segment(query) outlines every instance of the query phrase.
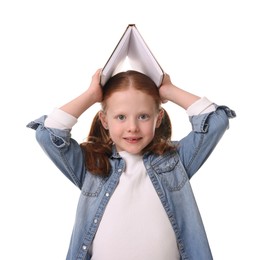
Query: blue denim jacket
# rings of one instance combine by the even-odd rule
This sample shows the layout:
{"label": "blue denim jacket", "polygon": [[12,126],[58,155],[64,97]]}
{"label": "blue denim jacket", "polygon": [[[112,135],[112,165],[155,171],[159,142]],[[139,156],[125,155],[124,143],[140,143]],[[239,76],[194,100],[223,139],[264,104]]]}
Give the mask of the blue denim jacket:
{"label": "blue denim jacket", "polygon": [[[216,111],[210,113],[197,116],[193,116],[189,118],[192,125],[192,130],[188,135],[178,142],[177,150],[161,155],[155,155],[151,153],[144,154],[143,159],[147,172],[167,214],[176,236],[177,245],[179,249],[182,260],[209,260],[213,259],[202,221],[191,187],[189,180],[198,170],[206,160],[213,150],[226,130],[229,126],[229,118],[235,117],[235,112],[224,106],[216,106]],[[79,145],[71,136],[70,130],[61,130],[44,127],[44,122],[46,115],[26,125],[29,127],[36,130],[36,138],[40,145],[54,163],[81,191],[74,227],[66,260],[72,260],[91,259],[89,251],[105,210],[105,208],[119,182],[119,178],[125,167],[125,162],[116,151],[114,146],[112,155],[110,158],[112,169],[109,177],[102,177],[96,176],[87,171],[85,167],[83,154]]]}

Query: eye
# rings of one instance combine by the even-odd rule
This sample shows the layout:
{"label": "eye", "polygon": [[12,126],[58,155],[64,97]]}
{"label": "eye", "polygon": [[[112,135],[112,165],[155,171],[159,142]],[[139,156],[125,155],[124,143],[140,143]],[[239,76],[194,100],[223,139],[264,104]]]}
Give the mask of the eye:
{"label": "eye", "polygon": [[144,121],[149,119],[151,117],[147,114],[142,114],[137,118],[140,120]]}
{"label": "eye", "polygon": [[123,121],[127,118],[126,117],[125,115],[118,115],[117,118],[118,120]]}

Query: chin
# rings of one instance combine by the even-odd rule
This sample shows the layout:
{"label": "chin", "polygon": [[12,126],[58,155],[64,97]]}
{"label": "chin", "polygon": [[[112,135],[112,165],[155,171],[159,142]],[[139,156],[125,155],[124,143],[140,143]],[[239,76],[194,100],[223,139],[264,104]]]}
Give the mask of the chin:
{"label": "chin", "polygon": [[125,151],[131,154],[140,154],[142,152],[142,148],[137,149],[139,148],[131,148],[133,147],[128,148],[124,147],[123,149],[120,149],[120,151]]}

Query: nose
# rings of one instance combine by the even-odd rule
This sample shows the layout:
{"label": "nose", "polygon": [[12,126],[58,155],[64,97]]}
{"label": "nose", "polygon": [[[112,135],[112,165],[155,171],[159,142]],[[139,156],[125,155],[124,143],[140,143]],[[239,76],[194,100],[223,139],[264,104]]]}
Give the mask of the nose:
{"label": "nose", "polygon": [[129,120],[128,123],[128,132],[138,132],[139,130],[139,128],[138,123],[136,119],[133,118]]}

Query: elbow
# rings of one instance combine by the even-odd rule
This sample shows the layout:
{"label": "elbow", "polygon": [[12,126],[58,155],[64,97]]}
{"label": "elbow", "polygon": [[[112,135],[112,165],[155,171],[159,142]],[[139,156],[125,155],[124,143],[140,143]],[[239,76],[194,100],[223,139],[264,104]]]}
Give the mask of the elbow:
{"label": "elbow", "polygon": [[235,112],[225,107],[218,107],[215,111],[209,114],[209,116],[205,122],[204,127],[204,132],[208,132],[221,137],[228,128],[229,130],[229,119],[235,117]]}

